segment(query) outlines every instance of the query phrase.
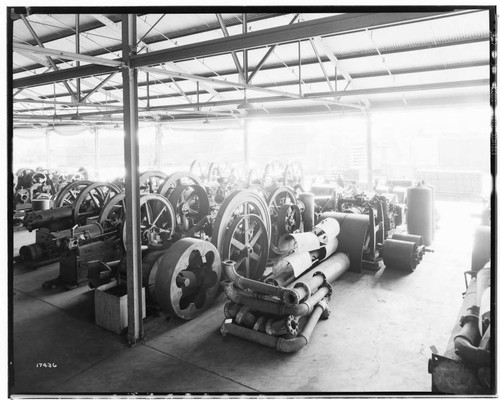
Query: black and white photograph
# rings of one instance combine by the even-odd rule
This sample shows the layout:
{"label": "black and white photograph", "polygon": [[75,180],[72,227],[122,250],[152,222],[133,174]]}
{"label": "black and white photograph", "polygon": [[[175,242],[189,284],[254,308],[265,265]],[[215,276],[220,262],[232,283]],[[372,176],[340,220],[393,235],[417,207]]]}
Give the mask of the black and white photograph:
{"label": "black and white photograph", "polygon": [[497,7],[491,4],[395,5],[234,4],[192,5],[179,2],[166,5],[48,4],[5,7],[6,91],[5,179],[8,216],[5,226],[5,308],[8,398],[154,397],[261,398],[496,396],[496,139]]}

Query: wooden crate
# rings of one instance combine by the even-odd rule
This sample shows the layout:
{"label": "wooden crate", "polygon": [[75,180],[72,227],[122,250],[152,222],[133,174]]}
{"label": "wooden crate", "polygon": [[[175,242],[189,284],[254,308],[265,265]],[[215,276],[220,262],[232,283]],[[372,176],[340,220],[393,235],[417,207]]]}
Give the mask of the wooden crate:
{"label": "wooden crate", "polygon": [[[95,293],[95,320],[96,324],[106,329],[118,334],[121,334],[128,325],[127,295],[126,288],[118,287],[116,280],[105,285],[96,288]],[[142,312],[144,317],[146,313],[145,289],[143,286],[142,291]]]}

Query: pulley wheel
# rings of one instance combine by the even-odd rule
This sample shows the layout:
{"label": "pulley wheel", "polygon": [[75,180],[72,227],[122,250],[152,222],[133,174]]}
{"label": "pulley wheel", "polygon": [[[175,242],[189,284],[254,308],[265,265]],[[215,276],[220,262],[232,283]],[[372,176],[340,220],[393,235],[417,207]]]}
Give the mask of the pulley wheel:
{"label": "pulley wheel", "polygon": [[213,302],[217,294],[221,273],[221,260],[218,250],[209,242],[192,238],[182,238],[165,251],[157,261],[157,270],[155,280],[154,294],[159,305],[166,312],[185,320],[190,320],[196,317],[206,310]]}
{"label": "pulley wheel", "polygon": [[403,270],[404,271],[413,272],[419,262],[417,248],[417,244],[413,242],[392,239],[388,239],[384,242],[383,249],[383,260],[384,264],[387,268]]}
{"label": "pulley wheel", "polygon": [[272,229],[271,248],[275,254],[283,254],[287,252],[280,249],[279,244],[279,239],[284,235],[292,234],[293,233],[300,229],[301,221],[301,213],[298,205],[294,204],[286,204],[281,206],[279,210],[277,220],[275,225],[274,223]]}
{"label": "pulley wheel", "polygon": [[241,275],[248,278],[256,280],[261,278],[265,270],[268,258],[269,247],[267,231],[261,218],[253,214],[249,214],[236,217],[227,230],[221,252],[222,259],[236,261],[235,270]]}
{"label": "pulley wheel", "polygon": [[225,238],[228,229],[237,217],[250,214],[256,215],[261,218],[265,227],[268,240],[267,247],[270,245],[271,220],[268,208],[266,204],[262,199],[260,195],[247,189],[245,190],[237,190],[230,194],[224,201],[219,209],[214,222],[212,234],[212,242],[220,251],[223,247]]}

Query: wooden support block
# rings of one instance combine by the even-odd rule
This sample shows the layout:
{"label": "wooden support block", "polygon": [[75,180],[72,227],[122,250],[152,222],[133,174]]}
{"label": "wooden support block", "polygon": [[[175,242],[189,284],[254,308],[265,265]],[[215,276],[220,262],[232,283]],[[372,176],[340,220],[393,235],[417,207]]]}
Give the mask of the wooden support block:
{"label": "wooden support block", "polygon": [[[118,286],[116,280],[105,285],[96,288],[95,293],[95,320],[96,324],[115,333],[120,334],[128,327],[127,294],[126,287]],[[142,308],[143,318],[145,317],[146,311],[145,288],[142,286]]]}

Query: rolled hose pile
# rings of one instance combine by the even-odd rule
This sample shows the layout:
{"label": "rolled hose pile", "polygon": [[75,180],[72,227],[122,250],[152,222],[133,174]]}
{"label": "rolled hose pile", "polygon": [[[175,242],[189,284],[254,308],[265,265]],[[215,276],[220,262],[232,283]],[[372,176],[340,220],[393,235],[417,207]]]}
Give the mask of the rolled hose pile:
{"label": "rolled hose pile", "polygon": [[230,334],[284,352],[295,352],[306,346],[315,327],[319,320],[329,318],[328,304],[332,291],[331,283],[346,271],[349,267],[349,257],[343,253],[336,253],[302,275],[286,286],[278,286],[245,278],[236,272],[234,261],[228,260],[223,262],[223,268],[227,279],[220,284],[229,300],[224,309],[226,320],[222,323],[221,331],[223,335]]}

